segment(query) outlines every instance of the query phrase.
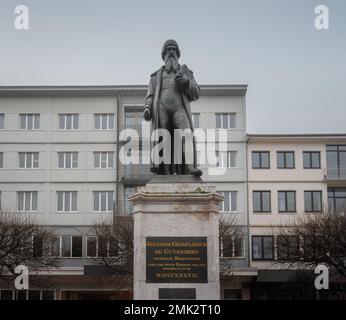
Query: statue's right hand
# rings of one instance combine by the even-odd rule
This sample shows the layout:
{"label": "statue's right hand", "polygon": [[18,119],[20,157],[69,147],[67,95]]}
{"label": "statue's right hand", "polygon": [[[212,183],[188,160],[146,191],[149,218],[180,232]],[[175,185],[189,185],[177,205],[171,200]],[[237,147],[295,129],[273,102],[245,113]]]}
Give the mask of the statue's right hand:
{"label": "statue's right hand", "polygon": [[146,107],[144,111],[144,118],[146,121],[150,121],[152,119],[152,115],[150,110],[149,107]]}

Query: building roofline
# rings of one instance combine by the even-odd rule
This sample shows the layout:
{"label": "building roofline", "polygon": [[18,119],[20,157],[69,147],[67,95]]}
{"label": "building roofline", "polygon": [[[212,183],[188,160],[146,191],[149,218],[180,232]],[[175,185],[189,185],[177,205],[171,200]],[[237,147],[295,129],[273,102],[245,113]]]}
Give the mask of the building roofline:
{"label": "building roofline", "polygon": [[310,134],[247,134],[247,142],[283,142],[287,141],[292,142],[301,142],[305,141],[312,142],[320,142],[322,141],[331,143],[336,140],[342,140],[346,142],[346,133],[314,133]]}
{"label": "building roofline", "polygon": [[[148,87],[147,85],[68,85],[64,86],[0,86],[0,97],[11,97],[16,96],[20,97],[31,96],[77,96],[81,95],[96,96],[111,96],[120,94],[121,95],[145,95]],[[239,84],[237,85],[200,85],[202,95],[228,96],[226,95],[235,96],[245,96],[247,91],[247,84]]]}

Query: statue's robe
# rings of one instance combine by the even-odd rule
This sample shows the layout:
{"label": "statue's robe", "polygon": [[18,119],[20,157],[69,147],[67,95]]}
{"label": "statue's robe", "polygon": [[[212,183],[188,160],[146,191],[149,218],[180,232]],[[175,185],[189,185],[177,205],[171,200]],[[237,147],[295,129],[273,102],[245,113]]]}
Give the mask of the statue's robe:
{"label": "statue's robe", "polygon": [[[152,125],[151,130],[153,131],[161,128],[159,121],[160,103],[160,97],[162,74],[164,70],[165,66],[162,66],[160,69],[153,73],[151,75],[150,81],[147,94],[145,101],[146,105],[150,106],[150,110],[152,117]],[[190,128],[193,133],[193,129],[194,130],[193,126],[191,110],[190,102],[194,101],[198,99],[200,94],[200,89],[193,76],[193,72],[185,65],[179,65],[179,71],[186,75],[188,78],[188,83],[184,89],[180,91],[185,110],[190,124]],[[197,162],[196,143],[194,138],[193,141],[193,146],[194,168],[197,168]],[[152,163],[152,171],[155,172],[159,170],[158,166]]]}

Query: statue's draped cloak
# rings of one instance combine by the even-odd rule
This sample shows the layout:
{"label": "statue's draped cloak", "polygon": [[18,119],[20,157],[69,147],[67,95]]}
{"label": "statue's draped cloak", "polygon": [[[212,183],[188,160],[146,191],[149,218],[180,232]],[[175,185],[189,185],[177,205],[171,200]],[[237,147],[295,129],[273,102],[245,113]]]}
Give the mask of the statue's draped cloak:
{"label": "statue's draped cloak", "polygon": [[[165,67],[163,65],[160,69],[152,74],[151,77],[145,102],[146,105],[150,106],[150,110],[153,118],[151,130],[153,131],[160,128],[159,118],[160,104],[160,97],[161,87],[162,73]],[[184,106],[190,125],[191,130],[193,133],[193,127],[191,109],[190,102],[197,100],[199,97],[200,89],[193,76],[193,72],[188,69],[186,65],[179,65],[179,70],[183,73],[188,77],[189,81],[185,89],[181,93],[182,99]],[[196,156],[196,146],[195,139],[193,139],[194,157],[194,167],[196,168],[197,161]],[[152,164],[153,169],[158,166]]]}

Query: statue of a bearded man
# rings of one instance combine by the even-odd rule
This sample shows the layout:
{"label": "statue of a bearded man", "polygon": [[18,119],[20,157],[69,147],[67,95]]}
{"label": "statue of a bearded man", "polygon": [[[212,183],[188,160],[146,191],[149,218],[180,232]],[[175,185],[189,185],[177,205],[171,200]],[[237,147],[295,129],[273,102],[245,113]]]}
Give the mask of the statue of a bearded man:
{"label": "statue of a bearded man", "polygon": [[[179,46],[175,40],[167,40],[164,45],[162,51],[161,56],[165,63],[162,67],[151,75],[148,91],[145,102],[144,117],[146,121],[152,121],[152,130],[163,129],[167,130],[171,138],[171,144],[170,161],[164,161],[160,164],[152,163],[151,171],[157,174],[166,175],[176,174],[181,175],[192,174],[196,176],[202,176],[202,171],[197,168],[196,149],[196,144],[193,135],[193,127],[190,102],[199,99],[200,89],[193,76],[193,72],[185,65],[179,65],[180,51]],[[179,155],[173,153],[178,151],[174,147],[177,143],[177,137],[182,137],[181,152]],[[192,132],[188,135],[181,136],[175,134],[175,131]],[[159,142],[163,140],[161,135]],[[184,146],[191,146],[189,149]],[[181,161],[176,161],[176,159],[181,159]]]}

